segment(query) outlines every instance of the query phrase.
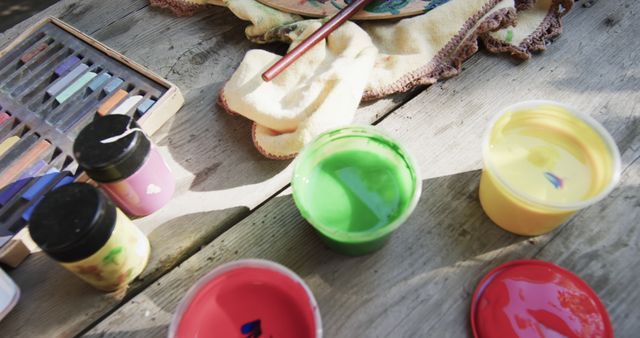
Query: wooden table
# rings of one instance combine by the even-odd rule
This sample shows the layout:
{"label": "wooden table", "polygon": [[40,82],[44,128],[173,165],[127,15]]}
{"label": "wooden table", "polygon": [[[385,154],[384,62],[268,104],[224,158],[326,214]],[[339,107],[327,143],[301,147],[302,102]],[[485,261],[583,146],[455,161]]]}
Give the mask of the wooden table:
{"label": "wooden table", "polygon": [[[149,7],[147,0],[63,0],[0,36],[1,46],[45,15],[57,16],[179,85],[188,103],[154,137],[176,172],[180,188],[173,203],[162,212],[136,221],[152,241],[153,253],[149,268],[125,293],[103,294],[89,287],[43,255],[34,253],[17,269],[9,272],[23,292],[19,304],[0,324],[0,337],[50,337],[84,335],[91,337],[165,336],[174,309],[185,292],[197,279],[224,262],[251,257],[274,260],[297,272],[311,287],[319,303],[326,337],[456,337],[469,335],[468,312],[471,293],[482,275],[498,264],[518,258],[536,258],[552,261],[577,273],[595,289],[607,307],[618,337],[637,337],[640,330],[640,227],[640,2],[632,0],[589,1],[589,8],[581,0],[566,18],[565,33],[542,55],[524,63],[480,52],[465,63],[462,75],[428,88],[363,105],[356,116],[359,123],[376,123],[378,127],[400,140],[416,155],[424,179],[422,197],[414,213],[381,251],[360,258],[344,257],[326,249],[297,211],[287,188],[291,171],[290,162],[266,160],[251,145],[249,121],[223,112],[215,103],[218,91],[249,49],[257,47],[244,39],[244,23],[222,8],[212,8],[194,17],[180,18]],[[500,108],[520,100],[544,98],[570,103],[600,121],[614,137],[622,154],[622,178],[618,187],[603,201],[582,211],[553,233],[531,238],[515,236],[498,228],[483,214],[477,196],[481,158],[479,142],[488,120]]]}

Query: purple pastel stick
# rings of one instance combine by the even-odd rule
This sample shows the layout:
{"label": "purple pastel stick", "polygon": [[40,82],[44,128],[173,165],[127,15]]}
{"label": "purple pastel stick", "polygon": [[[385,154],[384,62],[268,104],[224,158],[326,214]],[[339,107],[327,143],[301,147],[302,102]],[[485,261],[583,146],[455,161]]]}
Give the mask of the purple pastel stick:
{"label": "purple pastel stick", "polygon": [[18,180],[7,186],[0,194],[0,205],[4,205],[30,181],[41,169],[45,167],[46,161],[40,160],[33,165],[24,172],[18,179]]}
{"label": "purple pastel stick", "polygon": [[48,95],[55,97],[66,88],[75,80],[80,76],[87,70],[89,69],[89,66],[83,63],[78,65],[62,77],[58,78],[46,91]]}
{"label": "purple pastel stick", "polygon": [[60,76],[76,65],[76,64],[80,62],[80,58],[74,55],[72,55],[68,57],[59,65],[58,65],[54,72],[57,76]]}

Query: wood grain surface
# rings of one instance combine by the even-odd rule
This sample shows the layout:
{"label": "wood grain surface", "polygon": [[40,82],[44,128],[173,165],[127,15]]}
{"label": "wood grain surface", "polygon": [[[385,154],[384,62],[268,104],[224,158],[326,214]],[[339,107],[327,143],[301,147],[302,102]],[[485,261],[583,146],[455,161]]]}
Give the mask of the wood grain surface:
{"label": "wood grain surface", "polygon": [[[178,190],[173,201],[161,211],[135,222],[149,235],[152,247],[151,261],[140,279],[133,284],[126,294],[104,294],[88,286],[41,253],[31,255],[19,268],[9,272],[22,291],[22,297],[18,305],[0,324],[0,337],[64,337],[76,335],[114,309],[125,299],[130,298],[244,217],[254,208],[281,190],[289,181],[288,162],[267,160],[254,149],[250,136],[251,124],[241,117],[228,115],[216,105],[218,91],[239,63],[247,50],[255,47],[243,36],[246,23],[232,16],[226,8],[213,7],[194,17],[176,18],[166,11],[150,8],[147,1],[114,0],[108,1],[62,1],[1,35],[0,45],[5,46],[22,31],[45,16],[54,15],[178,85],[185,96],[187,103],[153,138],[170,164],[178,181]],[[374,103],[360,109],[358,117],[361,123],[371,123],[402,104],[409,96],[405,94]]]}
{"label": "wood grain surface", "polygon": [[[478,55],[465,64],[466,70],[458,77],[431,87],[382,120],[377,126],[403,142],[417,158],[424,179],[422,197],[413,215],[395,233],[386,247],[371,255],[353,258],[339,255],[324,247],[310,226],[300,216],[286,191],[269,201],[121,307],[87,333],[88,337],[164,336],[175,307],[188,288],[199,278],[220,264],[241,258],[255,257],[273,260],[291,268],[308,283],[319,303],[326,337],[457,337],[470,335],[468,320],[471,295],[481,276],[497,265],[512,259],[538,258],[554,262],[578,274],[599,294],[608,309],[617,337],[635,337],[640,330],[638,315],[640,295],[635,288],[640,275],[640,114],[640,39],[632,38],[640,35],[640,4],[632,0],[589,1],[590,7],[577,6],[567,18],[564,34],[540,57],[518,64],[501,57]],[[561,101],[576,107],[601,122],[614,138],[621,151],[623,172],[620,184],[606,199],[580,212],[559,229],[549,234],[530,238],[513,235],[498,228],[483,214],[477,195],[481,164],[480,143],[487,122],[500,108],[518,101],[541,98]]]}

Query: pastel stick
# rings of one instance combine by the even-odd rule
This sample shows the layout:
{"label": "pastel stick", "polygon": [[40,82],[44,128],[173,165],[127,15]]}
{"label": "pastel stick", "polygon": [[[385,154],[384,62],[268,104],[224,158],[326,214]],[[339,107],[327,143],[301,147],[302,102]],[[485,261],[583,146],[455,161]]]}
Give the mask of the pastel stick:
{"label": "pastel stick", "polygon": [[125,91],[121,89],[120,89],[114,93],[101,105],[100,106],[97,111],[99,115],[106,115],[118,104],[129,94]]}
{"label": "pastel stick", "polygon": [[51,71],[51,66],[47,65],[47,63],[56,61],[59,57],[59,56],[64,54],[64,50],[62,50],[62,45],[57,45],[47,49],[28,62],[22,69],[13,73],[8,77],[2,80],[3,84],[2,87],[4,91],[9,91],[17,89],[21,85],[31,85],[37,81],[36,74],[42,74],[45,68],[49,74]]}
{"label": "pastel stick", "polygon": [[63,103],[72,96],[85,86],[88,82],[92,80],[97,74],[93,72],[87,72],[78,78],[78,79],[56,96],[55,100],[61,104]]}
{"label": "pastel stick", "polygon": [[[31,135],[24,137],[14,135],[10,137],[14,139],[11,142],[17,139],[18,141],[15,147],[13,146],[7,148],[2,154],[4,156],[0,156],[0,171],[3,171],[9,167],[14,160],[20,156],[30,148],[36,143],[38,139],[37,135]],[[9,140],[8,138],[3,141],[3,144]]]}
{"label": "pastel stick", "polygon": [[0,126],[11,119],[11,116],[5,112],[0,112]]}
{"label": "pastel stick", "polygon": [[48,186],[56,177],[59,172],[58,168],[50,168],[44,175],[37,178],[35,182],[23,193],[21,197],[26,200],[29,201],[36,199],[42,190]]}
{"label": "pastel stick", "polygon": [[136,95],[128,98],[114,109],[113,110],[110,114],[117,115],[127,115],[128,112],[132,109],[141,101],[143,97],[140,95]]}
{"label": "pastel stick", "polygon": [[[24,211],[22,215],[22,219],[28,222],[35,208],[40,202],[44,197],[44,194],[40,194],[40,196],[36,202],[35,202]],[[65,176],[56,183],[49,191],[52,191],[56,189],[65,185],[67,185],[74,182],[74,177],[70,176]]]}
{"label": "pastel stick", "polygon": [[75,180],[73,176],[66,176],[60,180],[51,190],[53,190],[65,185],[75,182],[73,181]]}
{"label": "pastel stick", "polygon": [[14,127],[14,121],[18,121],[13,119],[9,120],[0,125],[0,140],[5,140],[9,137],[15,135],[20,131]]}
{"label": "pastel stick", "polygon": [[[33,146],[27,147],[28,142],[23,142],[24,145],[19,144],[12,148],[0,161],[0,167],[4,169],[1,175],[0,173],[0,188],[7,186],[10,183],[26,168],[40,157],[48,150],[50,149],[51,145],[48,141],[40,139],[35,134],[30,136],[35,136],[35,140],[32,141],[31,137],[27,141],[32,142]],[[9,165],[3,163],[5,159],[9,159]]]}
{"label": "pastel stick", "polygon": [[42,160],[38,161],[24,172],[17,180],[8,186],[0,192],[0,205],[4,205],[32,180],[36,174],[46,166],[46,162]]}
{"label": "pastel stick", "polygon": [[[39,177],[35,183],[22,195],[22,198],[27,201],[33,201],[29,207],[22,213],[22,219],[28,222],[35,207],[40,201],[43,197],[46,192],[47,191],[55,189],[55,186],[51,189],[47,189],[52,183],[55,179],[59,177],[59,170],[55,168],[50,168],[43,176]],[[59,181],[56,185],[60,183]]]}
{"label": "pastel stick", "polygon": [[6,152],[21,139],[17,136],[12,136],[2,141],[4,142],[0,143],[0,155],[2,155]]}
{"label": "pastel stick", "polygon": [[61,76],[65,73],[70,69],[80,62],[80,58],[74,55],[72,55],[68,57],[58,65],[54,71],[54,72],[57,76]]}
{"label": "pastel stick", "polygon": [[9,51],[0,59],[0,70],[4,68],[15,61],[16,59],[20,58],[21,53],[22,54],[32,46],[40,41],[44,41],[44,34],[33,34],[26,40],[21,43],[16,47]]}
{"label": "pastel stick", "polygon": [[17,81],[18,85],[17,85],[10,94],[14,97],[19,97],[26,90],[34,86],[34,83],[39,83],[44,77],[50,78],[51,68],[51,64],[57,63],[65,57],[65,52],[64,49],[61,53],[57,53],[52,56],[51,60],[45,62],[40,66],[38,70],[30,73],[28,77],[23,80]]}
{"label": "pastel stick", "polygon": [[40,53],[46,49],[48,48],[48,44],[44,43],[41,43],[27,52],[21,56],[20,60],[21,62],[26,64]]}
{"label": "pastel stick", "polygon": [[[56,108],[54,104],[54,110],[47,115],[45,120],[47,124],[54,126],[60,131],[64,131],[69,128],[65,126],[68,120],[76,120],[77,116],[79,118],[78,114],[82,115],[84,111],[87,111],[87,105],[91,104],[94,111],[97,109],[99,102],[97,90],[112,76],[106,72],[93,77],[93,79],[86,85],[85,89],[81,89],[73,95],[61,105]],[[91,90],[90,86],[98,87],[96,91]],[[84,108],[78,108],[82,106]]]}
{"label": "pastel stick", "polygon": [[151,99],[146,98],[137,108],[137,110],[138,114],[142,116],[143,115],[154,105],[156,101]]}
{"label": "pastel stick", "polygon": [[93,92],[94,92],[100,88],[104,83],[112,77],[111,74],[107,73],[103,73],[95,77],[89,84],[87,88]]}
{"label": "pastel stick", "polygon": [[59,79],[55,82],[48,88],[46,92],[51,96],[56,96],[73,82],[77,78],[90,67],[84,63],[77,66],[73,69],[67,74],[63,77]]}
{"label": "pastel stick", "polygon": [[121,84],[125,81],[119,78],[114,78],[102,89],[108,94],[118,89]]}

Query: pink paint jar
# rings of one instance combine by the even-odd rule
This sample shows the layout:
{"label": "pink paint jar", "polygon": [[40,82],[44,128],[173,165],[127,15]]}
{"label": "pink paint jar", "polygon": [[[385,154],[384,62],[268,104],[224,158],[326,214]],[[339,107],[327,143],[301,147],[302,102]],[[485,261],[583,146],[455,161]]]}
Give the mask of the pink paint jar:
{"label": "pink paint jar", "polygon": [[100,186],[125,213],[136,216],[143,216],[151,214],[165,205],[171,198],[175,189],[175,180],[169,168],[158,151],[136,122],[131,117],[124,115],[108,115],[96,119],[85,127],[79,134],[74,143],[73,152],[77,162],[90,178],[97,182]]}

